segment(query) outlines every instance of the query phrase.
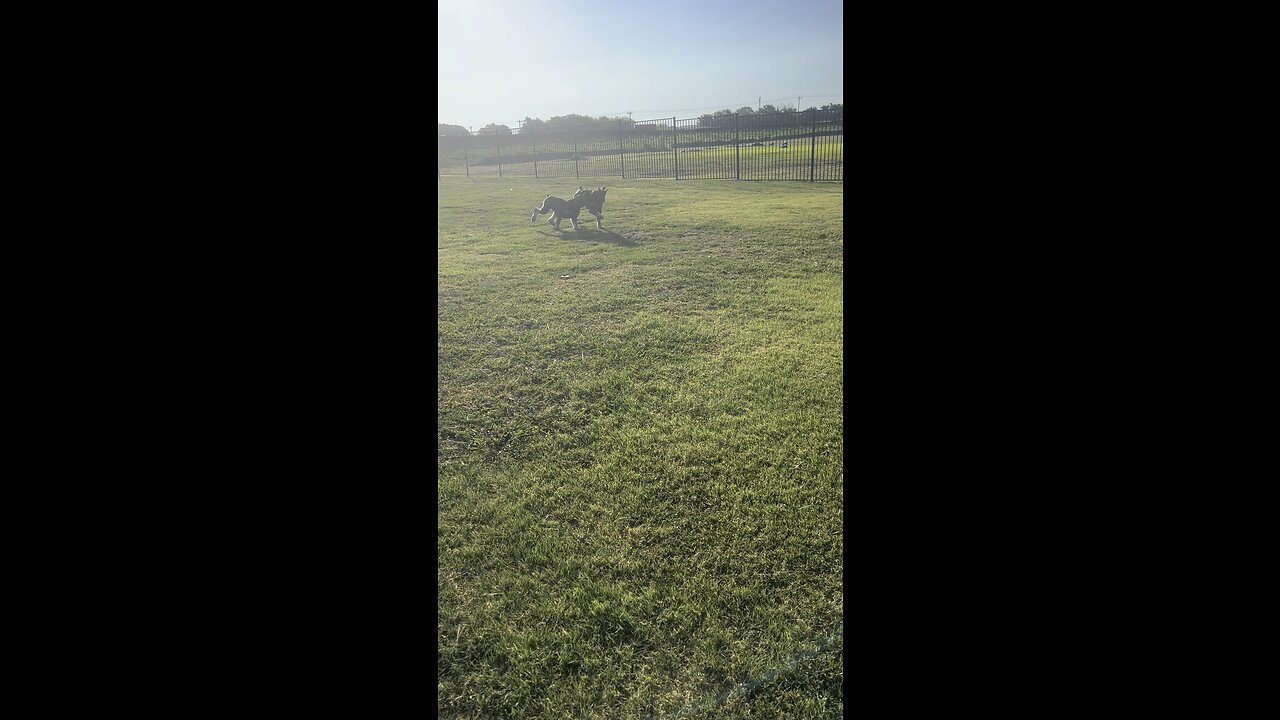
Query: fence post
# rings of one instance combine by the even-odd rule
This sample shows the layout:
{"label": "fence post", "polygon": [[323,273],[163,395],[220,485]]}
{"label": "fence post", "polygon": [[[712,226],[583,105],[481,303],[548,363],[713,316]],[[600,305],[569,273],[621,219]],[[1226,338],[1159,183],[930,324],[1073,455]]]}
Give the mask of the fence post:
{"label": "fence post", "polygon": [[625,179],[625,162],[623,140],[623,124],[621,119],[619,117],[619,145],[620,153],[621,175],[622,179]]}
{"label": "fence post", "polygon": [[467,151],[467,145],[469,144],[470,136],[468,135],[462,142],[464,153],[464,164],[466,171],[466,175],[469,179],[469,159]]}
{"label": "fence post", "polygon": [[740,159],[739,118],[739,114],[735,112],[735,180],[740,180]]}
{"label": "fence post", "polygon": [[811,138],[811,174],[810,183],[814,182],[815,172],[816,129],[816,114],[817,110],[815,106],[812,111]]}
{"label": "fence post", "polygon": [[676,117],[673,117],[673,148],[674,170],[675,180],[679,180],[678,165],[678,151],[677,147],[678,143],[678,129]]}
{"label": "fence post", "polygon": [[498,162],[499,176],[502,177],[502,166],[500,156],[500,133],[495,129],[494,133],[495,141],[495,146]]}
{"label": "fence post", "polygon": [[538,178],[538,167],[536,145],[536,141],[533,132],[530,133],[531,145],[531,149],[533,153],[534,158],[534,162],[535,178]]}
{"label": "fence post", "polygon": [[579,169],[579,162],[577,142],[578,142],[578,125],[575,124],[573,133],[574,147],[574,153],[573,158],[575,162],[575,179],[580,178]]}

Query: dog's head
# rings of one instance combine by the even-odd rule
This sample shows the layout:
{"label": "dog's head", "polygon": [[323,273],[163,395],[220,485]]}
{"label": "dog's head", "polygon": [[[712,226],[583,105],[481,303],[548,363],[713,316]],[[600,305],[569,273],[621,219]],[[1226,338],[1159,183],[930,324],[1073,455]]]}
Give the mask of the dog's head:
{"label": "dog's head", "polygon": [[595,190],[588,190],[580,186],[577,192],[575,193],[574,198],[583,200],[589,208],[599,211],[604,203],[605,199],[606,188],[600,187]]}

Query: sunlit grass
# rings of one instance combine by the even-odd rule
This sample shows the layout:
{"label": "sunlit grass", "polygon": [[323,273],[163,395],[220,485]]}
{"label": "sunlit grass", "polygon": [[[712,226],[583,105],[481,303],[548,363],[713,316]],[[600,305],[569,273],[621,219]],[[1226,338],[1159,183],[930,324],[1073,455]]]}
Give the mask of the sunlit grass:
{"label": "sunlit grass", "polygon": [[[842,185],[601,179],[565,180],[443,178],[438,206],[438,705],[441,718],[660,718],[723,700],[705,716],[721,718],[813,718],[837,716],[842,706],[842,642],[829,640],[842,624]],[[581,231],[554,232],[543,217],[531,225],[529,213],[549,193],[567,199],[578,185],[609,185],[603,232],[584,210]],[[824,650],[797,663],[796,655],[826,640]],[[736,684],[771,679],[724,698]]]}

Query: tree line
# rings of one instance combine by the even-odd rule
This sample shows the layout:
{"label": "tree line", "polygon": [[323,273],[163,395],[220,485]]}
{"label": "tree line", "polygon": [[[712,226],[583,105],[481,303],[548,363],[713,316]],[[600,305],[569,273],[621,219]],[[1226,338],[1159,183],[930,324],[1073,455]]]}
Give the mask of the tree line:
{"label": "tree line", "polygon": [[[636,122],[629,118],[611,118],[607,116],[594,117],[577,114],[559,115],[544,121],[539,118],[526,117],[520,123],[522,132],[535,133],[570,129],[579,125],[595,125],[606,122],[619,123],[628,131],[635,129]],[[794,112],[796,108],[786,104],[776,107],[770,104],[764,104],[758,110],[748,106],[742,106],[736,110],[724,109],[698,116],[699,127],[710,127],[719,124],[718,118],[730,117],[736,114],[744,116],[767,115]],[[438,135],[444,137],[471,136],[467,128],[457,125],[438,123]],[[513,129],[504,124],[491,123],[479,129],[481,133],[508,135],[513,133]],[[830,103],[820,107],[812,106],[803,110],[833,110],[843,113],[843,103]],[[780,124],[787,122],[782,116],[778,118]]]}
{"label": "tree line", "polygon": [[[736,114],[742,116],[769,115],[781,113],[791,113],[796,111],[796,107],[786,104],[776,107],[771,104],[764,104],[757,110],[749,106],[742,106],[736,110],[724,109],[711,113],[700,115],[698,119],[700,127],[710,127],[720,124],[717,119],[730,117]],[[820,107],[812,106],[805,108],[802,112],[808,112],[812,110],[833,110],[843,113],[843,103],[830,103]]]}
{"label": "tree line", "polygon": [[[546,121],[536,118],[526,117],[520,124],[521,130],[527,132],[533,132],[562,129],[570,129],[578,125],[593,125],[605,122],[618,122],[618,119],[605,116],[594,117],[577,114],[569,114],[562,116],[556,116]],[[462,126],[438,123],[439,136],[447,136],[471,135],[467,129]],[[507,124],[491,123],[479,129],[481,133],[489,133],[509,135],[514,132]],[[622,121],[624,125],[635,125],[625,117]]]}

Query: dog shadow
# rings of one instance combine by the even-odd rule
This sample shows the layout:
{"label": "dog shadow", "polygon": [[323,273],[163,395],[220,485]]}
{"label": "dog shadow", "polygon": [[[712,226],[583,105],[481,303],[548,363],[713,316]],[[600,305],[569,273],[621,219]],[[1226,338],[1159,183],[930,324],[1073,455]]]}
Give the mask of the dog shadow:
{"label": "dog shadow", "polygon": [[629,238],[607,230],[600,230],[583,226],[577,232],[570,229],[563,229],[558,232],[552,231],[537,230],[538,233],[548,237],[563,239],[574,239],[589,242],[609,244],[624,247],[638,247],[637,243]]}
{"label": "dog shadow", "polygon": [[636,247],[637,243],[628,238],[608,230],[584,227],[583,225],[574,235],[579,239],[584,241],[608,244],[625,247]]}

